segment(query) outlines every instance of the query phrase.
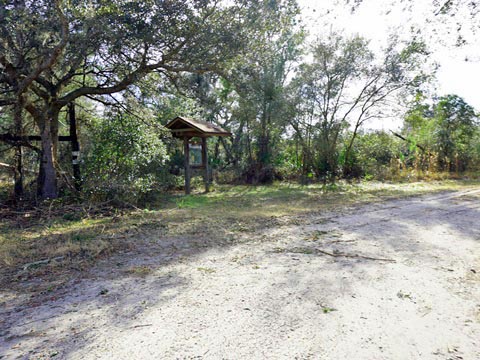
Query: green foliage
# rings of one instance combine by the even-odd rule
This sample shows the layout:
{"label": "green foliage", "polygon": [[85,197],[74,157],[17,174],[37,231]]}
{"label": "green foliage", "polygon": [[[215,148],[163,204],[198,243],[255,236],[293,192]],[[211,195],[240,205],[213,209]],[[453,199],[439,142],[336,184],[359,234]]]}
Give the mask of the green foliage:
{"label": "green foliage", "polygon": [[234,125],[237,129],[236,134],[236,143],[232,148],[232,153],[235,157],[234,161],[242,164],[242,176],[245,181],[251,183],[268,183],[273,181],[277,173],[276,169],[277,161],[280,152],[281,138],[287,124],[286,119],[287,108],[285,98],[285,85],[290,67],[300,55],[300,46],[304,37],[303,31],[297,26],[299,8],[295,0],[285,0],[281,1],[258,1],[258,11],[263,15],[258,21],[259,27],[252,44],[252,51],[236,59],[227,75],[229,82],[222,82],[223,88],[222,94],[225,96],[231,88],[235,90],[236,101],[232,103],[232,117],[236,120]]}
{"label": "green foliage", "polygon": [[[477,153],[476,148],[478,141],[476,137],[479,130],[479,119],[473,108],[457,95],[449,95],[441,97],[432,105],[426,104],[423,96],[419,93],[413,102],[411,108],[407,113],[405,119],[405,127],[403,131],[409,142],[409,151],[416,160],[422,162],[422,167],[433,170],[431,160],[436,159],[436,167],[441,171],[465,171],[470,167],[475,167]],[[426,157],[430,158],[429,162],[424,161]]]}
{"label": "green foliage", "polygon": [[131,114],[114,113],[106,119],[96,121],[92,126],[92,137],[90,147],[87,152],[84,164],[84,169],[86,176],[85,183],[87,191],[96,196],[109,198],[116,197],[136,202],[153,190],[158,190],[167,186],[171,180],[165,163],[168,159],[165,142],[161,139],[167,135],[160,126],[149,125]]}
{"label": "green foliage", "polygon": [[392,135],[382,131],[367,133],[359,135],[353,149],[353,155],[352,159],[356,169],[357,176],[361,176],[368,180],[372,179],[383,180],[391,179],[394,164],[398,159],[403,157],[400,141]]}
{"label": "green foliage", "polygon": [[292,81],[290,101],[294,110],[290,122],[302,144],[305,162],[303,170],[304,175],[313,170],[317,176],[325,181],[334,181],[341,172],[346,177],[358,177],[363,172],[356,162],[353,146],[364,122],[386,112],[387,101],[397,93],[417,85],[422,78],[419,66],[419,58],[424,55],[425,49],[421,43],[403,44],[404,48],[399,50],[399,43],[394,40],[381,56],[370,50],[368,40],[358,36],[347,38],[338,33],[332,32],[323,38],[319,38],[313,45],[311,51],[313,58],[311,62],[300,65],[296,78]]}
{"label": "green foliage", "polygon": [[475,131],[470,144],[469,153],[471,157],[470,165],[468,170],[476,172],[480,172],[480,125]]}
{"label": "green foliage", "polygon": [[[257,35],[268,30],[274,25],[278,14],[288,10],[287,4],[296,5],[295,1],[252,1],[236,0],[225,2],[210,0],[176,1],[116,1],[108,0],[70,1],[1,1],[0,9],[0,106],[8,106],[7,111],[28,113],[34,120],[35,125],[29,124],[29,129],[42,134],[40,170],[38,175],[39,195],[43,198],[56,198],[58,194],[57,179],[59,174],[56,165],[57,134],[60,126],[59,115],[62,108],[83,96],[103,103],[112,101],[108,94],[123,93],[113,100],[121,101],[129,91],[138,94],[138,83],[152,72],[156,72],[162,86],[166,83],[177,85],[178,78],[186,73],[203,74],[207,72],[224,72],[239,56],[254,53],[253,48],[259,44]],[[270,17],[264,17],[266,8],[270,8]],[[156,89],[168,92],[172,89]]]}
{"label": "green foliage", "polygon": [[57,182],[68,184],[71,165],[70,143],[58,143],[57,136],[68,134],[68,126],[63,121],[64,109],[73,101],[89,116],[77,116],[82,149],[85,190],[101,199],[117,197],[136,203],[144,200],[152,191],[173,187],[182,181],[181,176],[183,156],[178,142],[169,141],[161,126],[179,114],[220,124],[233,132],[233,138],[210,139],[210,167],[229,171],[229,180],[253,183],[270,183],[278,179],[301,179],[307,183],[319,180],[334,182],[339,176],[388,179],[397,171],[404,169],[462,171],[480,168],[480,133],[477,115],[472,107],[455,94],[439,98],[432,105],[420,92],[411,104],[400,139],[387,133],[362,133],[363,122],[388,112],[392,94],[421,86],[429,78],[420,71],[419,63],[428,53],[425,44],[415,39],[402,45],[394,36],[383,54],[370,50],[368,39],[357,36],[346,38],[333,31],[314,42],[302,64],[297,65],[305,51],[305,34],[299,22],[300,8],[295,0],[228,1],[196,0],[183,2],[146,0],[142,1],[93,0],[89,1],[10,1],[0,3],[0,130],[21,135],[42,135],[42,142],[23,143],[23,154],[19,155],[18,145],[11,139],[0,146],[1,159],[11,181],[12,172],[9,166],[22,158],[19,166],[25,168],[24,182],[33,184],[33,176],[38,174],[40,197],[57,197]]}
{"label": "green foliage", "polygon": [[440,98],[435,108],[436,134],[437,144],[437,148],[439,156],[439,164],[442,169],[452,171],[465,171],[471,157],[469,151],[471,148],[471,142],[476,131],[478,131],[479,119],[473,108],[457,95],[448,95]]}
{"label": "green foliage", "polygon": [[301,174],[302,166],[301,150],[295,140],[284,140],[281,145],[283,149],[278,155],[276,159],[275,165],[282,179],[293,179],[297,177]]}

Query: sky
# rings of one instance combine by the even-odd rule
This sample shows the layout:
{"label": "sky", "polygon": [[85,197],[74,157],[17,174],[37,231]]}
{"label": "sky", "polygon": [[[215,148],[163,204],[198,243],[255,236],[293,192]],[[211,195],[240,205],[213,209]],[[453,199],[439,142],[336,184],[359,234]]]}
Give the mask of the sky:
{"label": "sky", "polygon": [[[457,11],[455,16],[434,16],[436,9],[432,6],[433,1],[427,0],[396,1],[392,0],[364,0],[352,14],[351,7],[345,5],[346,0],[297,0],[302,10],[302,19],[310,35],[310,40],[332,30],[342,32],[346,34],[359,34],[370,40],[372,49],[377,50],[386,45],[389,33],[395,32],[405,39],[411,38],[411,27],[419,28],[431,50],[430,60],[436,62],[439,66],[434,91],[437,95],[456,94],[462,97],[480,112],[480,30],[476,35],[472,29],[476,27],[480,29],[480,6],[476,16],[472,18],[470,10],[466,7]],[[468,44],[460,47],[454,46],[459,33],[456,28],[462,26],[460,33]],[[373,127],[394,127],[384,122]]]}

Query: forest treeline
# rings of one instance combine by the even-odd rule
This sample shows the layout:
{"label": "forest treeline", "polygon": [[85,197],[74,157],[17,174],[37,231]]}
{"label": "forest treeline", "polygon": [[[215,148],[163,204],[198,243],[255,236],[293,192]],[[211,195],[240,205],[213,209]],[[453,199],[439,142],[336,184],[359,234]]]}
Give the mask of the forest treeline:
{"label": "forest treeline", "polygon": [[[4,188],[12,199],[42,199],[70,195],[107,199],[120,196],[138,202],[153,193],[182,187],[183,149],[163,126],[178,115],[216,123],[232,133],[232,138],[209,138],[210,164],[217,181],[254,184],[271,182],[277,179],[330,183],[342,178],[394,180],[407,176],[421,178],[440,173],[480,172],[480,132],[479,113],[456,94],[435,94],[428,90],[436,69],[430,63],[428,44],[416,36],[407,41],[392,35],[383,51],[373,50],[368,40],[359,36],[348,36],[330,29],[313,41],[301,24],[299,7],[295,0],[233,0],[226,2],[207,0],[175,1],[115,1],[105,0],[47,1],[7,0],[0,3],[0,169]],[[398,130],[366,130],[386,118],[395,119],[401,124]],[[73,138],[78,133],[78,149]],[[77,125],[72,134],[72,120]]]}

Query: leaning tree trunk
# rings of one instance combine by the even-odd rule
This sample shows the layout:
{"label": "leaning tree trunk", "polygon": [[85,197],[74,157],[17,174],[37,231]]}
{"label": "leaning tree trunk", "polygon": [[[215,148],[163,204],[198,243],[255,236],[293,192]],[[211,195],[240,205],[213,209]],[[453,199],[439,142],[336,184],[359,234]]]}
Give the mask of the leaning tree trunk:
{"label": "leaning tree trunk", "polygon": [[38,195],[41,199],[54,198],[58,198],[57,183],[57,175],[55,167],[55,160],[56,140],[55,142],[56,130],[52,134],[52,129],[58,128],[58,111],[48,112],[48,117],[43,119],[40,123],[41,139],[41,147],[42,151],[40,164],[40,168],[37,182],[38,186],[37,191]]}

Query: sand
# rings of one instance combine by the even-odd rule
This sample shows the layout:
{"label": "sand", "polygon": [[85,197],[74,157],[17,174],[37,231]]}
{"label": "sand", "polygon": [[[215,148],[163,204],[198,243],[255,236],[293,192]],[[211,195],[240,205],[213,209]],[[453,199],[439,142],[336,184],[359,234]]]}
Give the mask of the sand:
{"label": "sand", "polygon": [[21,296],[8,298],[0,309],[0,359],[13,359],[236,359],[480,359],[480,189],[395,200],[354,207],[340,213],[324,213],[297,217],[293,213],[286,224],[239,236],[227,246],[200,239],[152,237],[132,252],[119,254],[102,261],[87,273],[45,296],[41,302],[33,305]]}

